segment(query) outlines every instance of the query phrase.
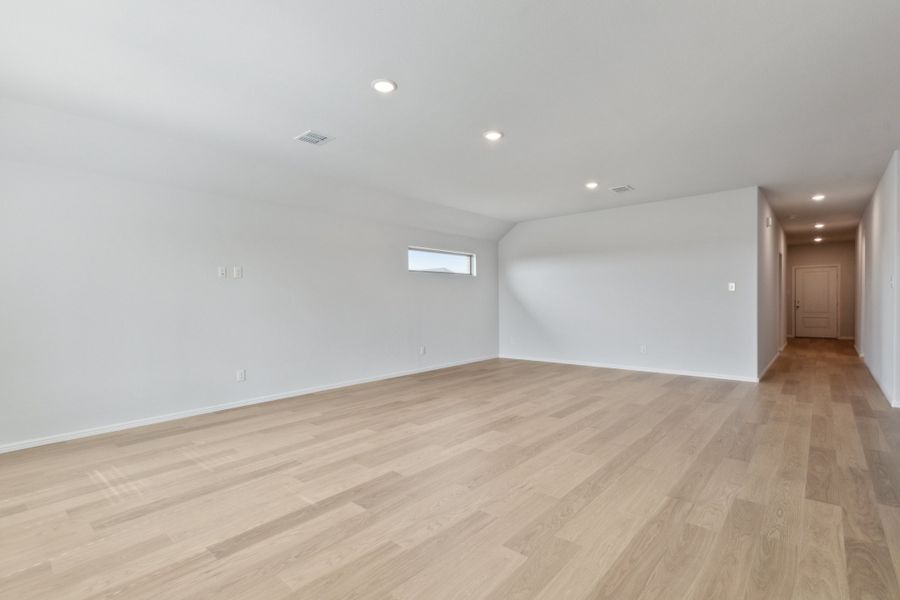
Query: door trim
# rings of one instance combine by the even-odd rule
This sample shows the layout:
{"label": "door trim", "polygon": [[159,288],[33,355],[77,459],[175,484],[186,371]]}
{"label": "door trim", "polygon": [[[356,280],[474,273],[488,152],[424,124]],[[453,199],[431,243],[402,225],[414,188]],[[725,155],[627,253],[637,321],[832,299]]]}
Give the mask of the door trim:
{"label": "door trim", "polygon": [[836,323],[837,337],[834,339],[841,339],[841,289],[841,264],[809,264],[807,265],[796,265],[792,267],[792,283],[791,287],[792,293],[792,304],[791,308],[792,314],[792,337],[796,337],[796,295],[797,269],[808,268],[836,268],[837,277],[836,304]]}

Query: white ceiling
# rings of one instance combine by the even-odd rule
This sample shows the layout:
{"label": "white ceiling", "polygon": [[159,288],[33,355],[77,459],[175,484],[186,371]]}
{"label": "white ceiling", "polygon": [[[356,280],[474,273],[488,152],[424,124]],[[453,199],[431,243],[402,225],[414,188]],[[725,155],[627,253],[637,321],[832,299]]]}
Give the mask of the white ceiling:
{"label": "white ceiling", "polygon": [[[415,0],[243,0],[47,2],[2,0],[0,27],[0,95],[200,143],[254,158],[249,170],[264,162],[287,172],[333,178],[379,192],[460,209],[510,222],[753,185],[764,187],[789,233],[804,236],[814,220],[825,220],[834,235],[853,226],[900,139],[900,3],[896,0],[685,0],[681,1]],[[305,146],[291,139],[308,128],[336,137],[324,147]],[[400,90],[387,97],[371,91],[369,81],[383,77],[398,81]],[[493,146],[480,137],[484,129],[499,128],[507,137]],[[636,191],[616,196],[606,187],[632,184]],[[814,205],[808,198],[819,191],[829,198]],[[582,184],[597,180],[601,189],[588,193]],[[209,177],[208,166],[200,165],[198,177]]]}

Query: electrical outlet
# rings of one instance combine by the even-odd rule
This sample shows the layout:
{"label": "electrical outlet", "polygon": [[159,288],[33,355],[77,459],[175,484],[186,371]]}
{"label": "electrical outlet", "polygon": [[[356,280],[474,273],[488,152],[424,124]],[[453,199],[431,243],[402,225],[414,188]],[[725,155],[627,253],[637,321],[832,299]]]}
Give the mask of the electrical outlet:
{"label": "electrical outlet", "polygon": [[242,382],[246,381],[246,370],[244,369],[240,369],[236,371],[236,381],[238,382]]}
{"label": "electrical outlet", "polygon": [[232,275],[234,279],[241,279],[243,276],[243,268],[240,266],[234,266],[232,269]]}
{"label": "electrical outlet", "polygon": [[419,347],[419,354],[421,355],[425,355],[426,353],[426,345],[425,347],[424,345]]}
{"label": "electrical outlet", "polygon": [[647,346],[643,344],[639,346],[639,349],[641,354],[646,354],[647,352]]}
{"label": "electrical outlet", "polygon": [[217,271],[218,277],[218,278],[222,279],[227,278],[228,272],[228,270],[226,266],[219,266]]}

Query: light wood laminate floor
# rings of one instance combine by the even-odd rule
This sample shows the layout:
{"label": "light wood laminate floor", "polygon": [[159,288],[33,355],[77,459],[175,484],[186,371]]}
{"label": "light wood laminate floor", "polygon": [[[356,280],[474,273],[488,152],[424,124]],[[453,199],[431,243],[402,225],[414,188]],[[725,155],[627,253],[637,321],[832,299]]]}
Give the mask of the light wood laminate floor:
{"label": "light wood laminate floor", "polygon": [[889,407],[848,343],[796,340],[761,385],[510,360],[496,360],[213,414],[0,456],[0,599],[313,599],[366,598],[396,600],[486,599],[761,599],[900,598],[900,412]]}

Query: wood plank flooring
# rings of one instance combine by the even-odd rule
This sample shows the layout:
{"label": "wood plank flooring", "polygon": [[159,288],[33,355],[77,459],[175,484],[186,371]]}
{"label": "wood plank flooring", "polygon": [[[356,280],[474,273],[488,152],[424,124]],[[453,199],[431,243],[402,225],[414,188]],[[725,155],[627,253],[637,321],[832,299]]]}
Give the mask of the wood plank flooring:
{"label": "wood plank flooring", "polygon": [[716,599],[900,599],[900,412],[888,405],[849,344],[841,341],[793,341],[762,384],[754,384],[508,360],[495,360],[218,413],[0,456],[0,599],[349,599],[424,600],[463,599]]}

